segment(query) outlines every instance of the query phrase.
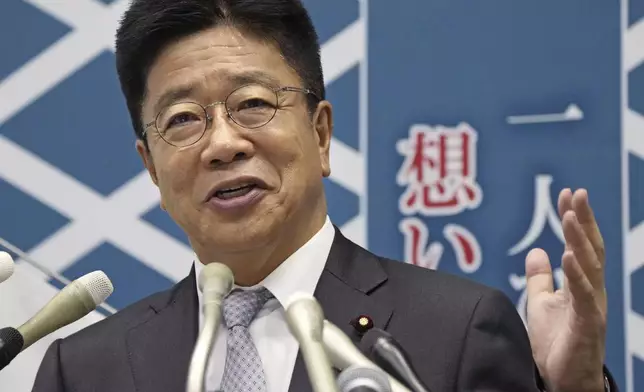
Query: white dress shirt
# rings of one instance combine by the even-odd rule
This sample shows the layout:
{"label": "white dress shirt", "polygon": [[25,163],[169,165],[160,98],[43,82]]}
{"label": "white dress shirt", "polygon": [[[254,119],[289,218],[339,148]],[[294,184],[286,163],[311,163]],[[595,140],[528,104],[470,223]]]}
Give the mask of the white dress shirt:
{"label": "white dress shirt", "polygon": [[[249,289],[262,286],[266,288],[273,294],[274,298],[267,302],[250,325],[249,330],[262,361],[269,392],[288,392],[299,347],[297,340],[290,333],[285,317],[284,305],[291,295],[297,292],[302,292],[312,295],[316,287],[325,265],[335,236],[335,230],[328,216],[325,224],[308,242],[294,253],[260,283],[252,287],[234,287],[242,289]],[[218,330],[209,364],[206,382],[206,391],[218,391],[223,375],[226,353],[227,330],[223,325]],[[200,331],[203,324],[202,293],[197,289],[199,302],[199,321]],[[203,267],[202,263],[197,260],[194,265],[197,279]]]}

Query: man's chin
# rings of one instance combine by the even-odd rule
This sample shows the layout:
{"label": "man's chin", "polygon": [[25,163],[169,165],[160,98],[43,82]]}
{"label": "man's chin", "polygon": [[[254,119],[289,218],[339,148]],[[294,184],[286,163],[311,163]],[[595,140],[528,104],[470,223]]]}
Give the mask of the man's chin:
{"label": "man's chin", "polygon": [[235,222],[225,223],[221,223],[217,225],[215,230],[206,233],[202,242],[206,246],[210,248],[214,247],[219,251],[223,253],[231,253],[248,252],[265,248],[275,241],[277,232],[267,220],[252,220],[244,219]]}

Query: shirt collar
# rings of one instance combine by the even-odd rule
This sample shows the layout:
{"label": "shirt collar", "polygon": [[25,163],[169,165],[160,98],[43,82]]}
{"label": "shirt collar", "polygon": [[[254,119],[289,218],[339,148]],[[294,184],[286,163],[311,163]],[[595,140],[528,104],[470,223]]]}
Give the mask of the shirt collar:
{"label": "shirt collar", "polygon": [[[313,295],[316,287],[325,265],[335,236],[335,230],[328,215],[323,227],[306,243],[277,267],[274,271],[258,284],[252,287],[240,287],[234,284],[234,288],[247,289],[262,287],[267,288],[285,309],[291,295],[297,292]],[[203,265],[195,255],[195,278],[197,282],[197,291],[199,302],[199,308],[201,313],[202,294],[198,287],[198,281]]]}

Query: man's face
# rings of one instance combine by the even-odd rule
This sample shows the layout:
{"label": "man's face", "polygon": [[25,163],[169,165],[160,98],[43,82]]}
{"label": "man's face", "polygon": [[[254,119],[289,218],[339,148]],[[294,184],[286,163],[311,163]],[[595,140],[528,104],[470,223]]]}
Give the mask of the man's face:
{"label": "man's face", "polygon": [[[192,145],[179,147],[168,144],[158,134],[154,125],[146,130],[150,151],[139,141],[137,147],[153,180],[160,190],[162,206],[186,232],[193,246],[199,252],[220,255],[259,249],[284,234],[283,228],[302,226],[315,211],[325,207],[322,177],[330,175],[329,148],[331,133],[331,106],[323,101],[312,116],[308,113],[306,92],[279,92],[277,110],[271,121],[257,129],[248,129],[239,125],[228,116],[224,105],[218,104],[206,109],[212,118],[203,137]],[[272,81],[271,87],[303,87],[299,76],[284,60],[276,47],[252,38],[233,28],[217,27],[177,41],[164,50],[150,69],[147,81],[147,93],[143,106],[142,123],[154,122],[160,111],[175,103],[195,102],[204,106],[225,100],[232,91],[254,80],[264,83]],[[181,132],[181,126],[197,120],[184,113],[169,120]],[[250,110],[257,105],[251,101]]]}

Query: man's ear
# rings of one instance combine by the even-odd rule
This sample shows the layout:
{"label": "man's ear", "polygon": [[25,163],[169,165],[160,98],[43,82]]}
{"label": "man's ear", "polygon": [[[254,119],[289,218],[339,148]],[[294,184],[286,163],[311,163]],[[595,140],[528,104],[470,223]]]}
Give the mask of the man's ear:
{"label": "man's ear", "polygon": [[136,142],[136,149],[140,156],[154,184],[158,186],[158,179],[155,166],[150,152],[142,140],[138,139]]}
{"label": "man's ear", "polygon": [[[136,149],[140,156],[148,172],[150,177],[154,184],[158,187],[158,179],[155,165],[150,151],[142,140],[138,139],[136,142]],[[161,197],[161,208],[165,211],[165,207],[163,203],[163,199]]]}
{"label": "man's ear", "polygon": [[312,122],[316,136],[316,141],[318,146],[322,172],[323,177],[327,177],[331,174],[330,161],[330,144],[333,132],[333,109],[331,103],[327,101],[321,101],[318,105],[316,111],[313,116]]}

